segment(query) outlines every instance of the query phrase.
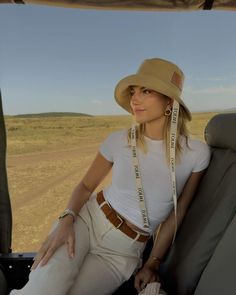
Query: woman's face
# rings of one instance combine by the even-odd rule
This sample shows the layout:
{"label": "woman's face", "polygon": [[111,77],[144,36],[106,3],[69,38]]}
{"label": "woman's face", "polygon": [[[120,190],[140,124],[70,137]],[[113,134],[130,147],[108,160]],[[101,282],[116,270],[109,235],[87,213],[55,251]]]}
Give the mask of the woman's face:
{"label": "woman's face", "polygon": [[149,89],[145,87],[135,86],[131,86],[129,87],[130,91],[130,103],[131,109],[138,123],[143,123],[151,121],[160,119],[161,117],[163,118],[165,112],[168,107],[170,109],[172,104],[172,100],[157,92],[153,90]]}

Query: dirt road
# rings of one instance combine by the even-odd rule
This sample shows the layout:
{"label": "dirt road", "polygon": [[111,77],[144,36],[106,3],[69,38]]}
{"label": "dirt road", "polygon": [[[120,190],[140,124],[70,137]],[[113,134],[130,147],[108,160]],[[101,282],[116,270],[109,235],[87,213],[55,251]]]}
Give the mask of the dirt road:
{"label": "dirt road", "polygon": [[[85,145],[78,148],[73,148],[64,150],[9,156],[7,160],[8,170],[9,187],[11,198],[13,213],[13,251],[34,251],[38,249],[42,241],[47,234],[52,224],[56,219],[59,213],[64,210],[71,193],[76,184],[80,181],[83,176],[92,162],[98,149],[98,144],[92,145]],[[106,179],[97,189],[98,191],[103,186],[108,184],[110,180],[110,175]]]}

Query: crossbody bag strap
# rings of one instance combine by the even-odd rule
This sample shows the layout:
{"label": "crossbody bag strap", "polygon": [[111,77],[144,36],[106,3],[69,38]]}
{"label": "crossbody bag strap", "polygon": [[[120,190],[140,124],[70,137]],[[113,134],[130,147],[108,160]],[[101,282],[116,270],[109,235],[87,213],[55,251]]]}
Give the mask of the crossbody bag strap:
{"label": "crossbody bag strap", "polygon": [[143,227],[145,228],[149,228],[149,223],[145,201],[144,193],[142,184],[141,179],[139,164],[137,152],[136,141],[136,128],[134,124],[133,124],[131,128],[131,141],[132,155],[134,170],[136,183],[138,199],[142,217],[143,223]]}
{"label": "crossbody bag strap", "polygon": [[179,104],[175,99],[173,104],[172,111],[171,119],[170,138],[170,168],[171,174],[172,194],[173,199],[174,207],[175,229],[174,234],[172,241],[172,245],[173,244],[176,236],[177,230],[177,201],[176,182],[176,169],[175,171],[176,164],[175,166],[176,160],[175,156],[176,152],[176,147],[177,129],[179,110]]}

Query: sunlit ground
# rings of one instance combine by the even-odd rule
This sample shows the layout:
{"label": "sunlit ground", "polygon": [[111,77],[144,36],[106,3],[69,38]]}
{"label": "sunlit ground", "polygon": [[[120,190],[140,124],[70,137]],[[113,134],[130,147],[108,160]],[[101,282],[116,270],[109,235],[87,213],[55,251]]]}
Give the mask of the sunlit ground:
{"label": "sunlit ground", "polygon": [[[9,187],[13,212],[13,241],[12,246],[14,252],[29,251],[36,251],[46,236],[52,224],[60,213],[65,209],[68,200],[73,189],[83,176],[91,163],[97,152],[99,145],[106,136],[113,131],[130,126],[132,120],[130,116],[98,116],[94,117],[24,118],[7,118],[6,123],[8,142],[8,157],[7,161],[8,171]],[[195,113],[189,127],[193,138],[197,138],[204,141],[204,129],[210,118],[217,113]],[[111,172],[97,189],[97,191],[110,182],[111,176]]]}

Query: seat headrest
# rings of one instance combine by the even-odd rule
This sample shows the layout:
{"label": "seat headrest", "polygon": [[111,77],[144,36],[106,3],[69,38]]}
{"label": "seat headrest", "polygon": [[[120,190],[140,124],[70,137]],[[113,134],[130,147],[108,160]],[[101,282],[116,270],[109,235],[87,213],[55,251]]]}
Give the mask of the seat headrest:
{"label": "seat headrest", "polygon": [[205,129],[205,133],[204,133],[207,144],[213,147],[215,147],[227,149],[231,149],[235,151],[236,151],[236,113],[223,113],[215,116],[209,121]]}

